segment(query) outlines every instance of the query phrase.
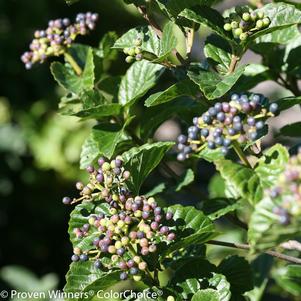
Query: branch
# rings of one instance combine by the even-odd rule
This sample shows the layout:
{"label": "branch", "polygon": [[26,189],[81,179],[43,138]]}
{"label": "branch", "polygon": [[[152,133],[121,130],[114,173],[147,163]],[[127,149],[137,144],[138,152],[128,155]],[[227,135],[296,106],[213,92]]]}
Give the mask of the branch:
{"label": "branch", "polygon": [[237,56],[233,54],[231,60],[231,61],[228,72],[230,74],[234,72],[237,65],[237,62],[238,64],[240,58]]}
{"label": "branch", "polygon": [[[251,249],[250,245],[246,244],[236,243],[225,242],[223,241],[211,240],[205,243],[209,244],[214,245],[227,247],[245,250],[249,250]],[[301,259],[296,257],[290,256],[280,253],[273,251],[265,251],[264,253],[279,259],[281,259],[292,263],[299,264],[301,265]]]}
{"label": "branch", "polygon": [[[163,35],[163,33],[160,27],[156,21],[147,13],[147,9],[146,6],[140,5],[142,6],[136,6],[139,12],[142,16],[149,24],[154,30],[159,38],[161,39]],[[172,52],[177,58],[182,65],[185,65],[186,63],[185,59],[182,56],[175,48]]]}

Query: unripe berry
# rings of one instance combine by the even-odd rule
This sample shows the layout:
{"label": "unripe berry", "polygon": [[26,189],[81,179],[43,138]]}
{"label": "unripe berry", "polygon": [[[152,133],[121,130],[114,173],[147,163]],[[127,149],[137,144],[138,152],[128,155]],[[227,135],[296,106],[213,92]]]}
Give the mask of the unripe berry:
{"label": "unripe berry", "polygon": [[244,21],[249,21],[251,17],[249,13],[243,13],[242,18]]}
{"label": "unripe berry", "polygon": [[230,23],[226,23],[225,25],[224,23],[224,30],[227,31],[231,31],[232,29],[232,27]]}
{"label": "unripe berry", "polygon": [[137,282],[141,281],[142,278],[141,275],[134,275],[133,278],[133,280]]}
{"label": "unripe berry", "polygon": [[129,56],[132,56],[132,58],[135,54],[135,48],[131,48],[131,50],[130,48],[128,52]]}
{"label": "unripe berry", "polygon": [[242,35],[241,33],[239,37],[241,41],[245,41],[248,37],[248,34],[246,33],[242,33]]}
{"label": "unripe berry", "polygon": [[238,22],[234,21],[232,21],[231,24],[232,29],[237,29],[238,27]]}
{"label": "unripe berry", "polygon": [[236,30],[235,28],[234,35],[238,37],[243,33],[243,32],[241,28],[237,28]]}
{"label": "unripe berry", "polygon": [[127,56],[125,60],[127,64],[128,63],[132,63],[134,61],[134,57],[130,56]]}
{"label": "unripe berry", "polygon": [[108,252],[111,254],[115,254],[116,253],[116,249],[114,245],[113,247],[112,245],[108,247]]}
{"label": "unripe berry", "polygon": [[262,20],[258,20],[256,23],[256,28],[260,29],[265,26],[264,25],[264,24]]}
{"label": "unripe berry", "polygon": [[123,178],[127,180],[127,178],[128,180],[130,176],[130,172],[128,171],[124,171],[123,174]]}
{"label": "unripe berry", "polygon": [[81,191],[84,187],[84,184],[81,182],[77,182],[76,184],[76,188]]}
{"label": "unripe berry", "polygon": [[147,263],[145,262],[141,262],[138,264],[138,268],[141,270],[145,270],[147,267]]}
{"label": "unripe berry", "polygon": [[170,295],[171,296],[168,296],[166,301],[175,301],[175,298],[174,297]]}
{"label": "unripe berry", "polygon": [[76,246],[73,250],[73,253],[76,255],[80,255],[81,253],[81,249],[77,247]]}
{"label": "unripe berry", "polygon": [[271,22],[269,18],[267,17],[266,17],[262,20],[265,27],[269,26]]}
{"label": "unripe berry", "polygon": [[145,256],[149,254],[149,250],[148,247],[142,247],[141,249],[141,253],[144,257]]}
{"label": "unripe berry", "polygon": [[258,13],[257,11],[257,15],[259,19],[263,19],[264,17],[264,13],[260,11]]}
{"label": "unripe berry", "polygon": [[141,38],[137,38],[134,42],[134,45],[139,47],[140,46],[142,45],[142,39]]}

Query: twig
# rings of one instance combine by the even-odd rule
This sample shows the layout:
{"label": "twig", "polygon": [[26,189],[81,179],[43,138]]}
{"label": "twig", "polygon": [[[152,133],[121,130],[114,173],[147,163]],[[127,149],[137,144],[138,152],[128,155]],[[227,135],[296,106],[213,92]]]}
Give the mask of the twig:
{"label": "twig", "polygon": [[[223,241],[211,240],[205,243],[209,244],[214,245],[227,247],[245,250],[249,250],[251,249],[250,245],[246,244],[236,243],[225,242]],[[299,264],[301,265],[301,259],[296,257],[290,256],[280,253],[273,251],[265,251],[264,253],[266,254],[292,263]]]}
{"label": "twig", "polygon": [[239,62],[240,58],[237,56],[233,54],[231,58],[231,60],[228,72],[230,74],[234,72],[238,62]]}
{"label": "twig", "polygon": [[65,52],[64,54],[65,60],[69,62],[71,66],[74,70],[77,75],[80,76],[82,74],[82,70],[81,68],[74,59],[69,53]]}
{"label": "twig", "polygon": [[245,155],[241,149],[237,141],[233,141],[233,147],[235,151],[240,159],[247,167],[252,168],[252,167]]}

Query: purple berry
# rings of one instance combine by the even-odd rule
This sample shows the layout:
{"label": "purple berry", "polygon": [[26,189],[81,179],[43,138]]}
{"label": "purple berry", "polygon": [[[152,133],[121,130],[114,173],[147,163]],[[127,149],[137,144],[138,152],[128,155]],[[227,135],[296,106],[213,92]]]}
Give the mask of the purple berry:
{"label": "purple berry", "polygon": [[72,201],[70,197],[64,197],[62,201],[63,203],[63,204],[67,205],[71,203]]}

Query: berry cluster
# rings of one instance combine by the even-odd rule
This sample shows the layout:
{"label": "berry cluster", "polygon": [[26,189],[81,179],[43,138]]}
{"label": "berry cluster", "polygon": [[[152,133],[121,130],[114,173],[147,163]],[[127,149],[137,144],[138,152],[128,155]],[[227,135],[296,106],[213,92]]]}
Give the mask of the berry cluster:
{"label": "berry cluster", "polygon": [[239,39],[242,41],[246,40],[249,36],[258,31],[268,27],[270,24],[270,19],[266,16],[265,16],[263,12],[247,11],[242,11],[238,13],[231,13],[229,17],[225,19],[224,29],[227,31],[232,31],[234,37]]}
{"label": "berry cluster", "polygon": [[94,168],[93,166],[88,166],[86,169],[90,176],[89,178],[89,182],[86,186],[81,182],[76,182],[76,187],[80,192],[80,198],[76,199],[77,198],[72,199],[69,197],[63,197],[63,203],[66,204],[75,203],[84,200],[104,200],[111,206],[118,209],[118,202],[123,203],[125,202],[130,193],[126,186],[126,182],[130,177],[130,172],[124,169],[123,164],[121,157],[118,157],[110,162],[108,162],[102,157],[98,159],[98,168]]}
{"label": "berry cluster", "polygon": [[[139,281],[148,271],[146,256],[152,253],[156,253],[158,244],[163,242],[167,243],[175,240],[175,234],[168,225],[172,222],[173,214],[170,212],[165,213],[152,197],[148,198],[141,196],[132,197],[124,184],[130,173],[122,167],[122,159],[118,157],[110,163],[101,158],[97,161],[101,169],[96,170],[91,165],[87,169],[90,174],[90,183],[85,187],[81,182],[76,185],[81,191],[82,197],[73,201],[95,199],[94,190],[98,188],[98,199],[105,200],[108,204],[108,213],[91,214],[88,219],[88,223],[84,224],[79,228],[74,228],[74,233],[77,239],[84,239],[87,237],[95,236],[89,251],[85,252],[78,248],[75,248],[72,257],[73,262],[93,260],[96,268],[107,269],[117,269],[121,270],[120,279],[124,280],[131,276],[134,280]],[[71,198],[65,197],[62,202],[66,204],[72,203]],[[105,258],[110,260],[104,261]]]}
{"label": "berry cluster", "polygon": [[132,63],[135,59],[136,61],[140,61],[144,58],[143,57],[141,46],[142,44],[142,40],[141,38],[137,38],[134,42],[134,46],[130,48],[124,48],[123,51],[127,56],[125,60],[128,63]]}
{"label": "berry cluster", "polygon": [[244,143],[257,140],[259,136],[259,131],[265,127],[265,122],[270,116],[274,116],[278,109],[278,105],[275,103],[269,104],[268,99],[261,95],[257,94],[248,95],[246,94],[232,94],[230,102],[218,102],[200,117],[196,117],[192,120],[194,125],[188,128],[188,136],[182,135],[178,136],[178,147],[179,153],[177,158],[181,161],[185,160],[193,152],[198,152],[206,146],[210,149],[220,148],[222,154],[226,155],[230,147],[233,142]]}
{"label": "berry cluster", "polygon": [[98,18],[98,14],[96,13],[87,12],[86,14],[82,13],[78,14],[74,23],[72,24],[68,18],[60,19],[53,20],[49,21],[47,29],[43,30],[37,30],[34,34],[34,38],[30,45],[30,51],[25,52],[21,57],[22,62],[25,64],[26,69],[30,69],[32,65],[38,62],[43,63],[48,57],[55,56],[59,56],[65,52],[68,46],[69,48],[78,35],[86,35],[89,31],[94,29],[96,22]]}
{"label": "berry cluster", "polygon": [[300,148],[297,155],[291,157],[288,164],[287,164],[284,172],[279,178],[277,185],[268,191],[269,196],[276,201],[279,205],[273,208],[273,212],[279,217],[279,222],[284,225],[286,225],[290,223],[292,217],[296,216],[301,214],[301,150]]}

